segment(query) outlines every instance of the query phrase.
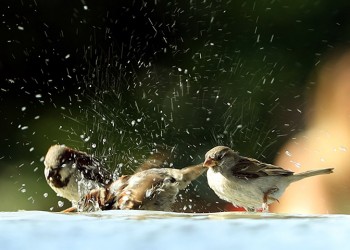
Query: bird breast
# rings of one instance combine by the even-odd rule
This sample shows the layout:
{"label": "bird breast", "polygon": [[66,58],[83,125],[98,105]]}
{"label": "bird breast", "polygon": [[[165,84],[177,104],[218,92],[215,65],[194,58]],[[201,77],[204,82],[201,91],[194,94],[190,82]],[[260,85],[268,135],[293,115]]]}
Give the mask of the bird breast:
{"label": "bird breast", "polygon": [[[59,187],[55,186],[50,180],[51,179],[47,179],[48,183],[52,189],[56,192],[58,196],[62,197],[67,199],[73,203],[77,203],[79,201],[92,190],[100,187],[100,186],[97,182],[86,179],[82,177],[80,173],[77,172],[72,174],[68,176],[65,175],[65,171],[62,172],[62,177],[61,175],[62,180],[66,180],[65,178],[68,178],[65,186]],[[66,176],[64,179],[63,176]]]}
{"label": "bird breast", "polygon": [[238,178],[234,176],[228,177],[223,176],[220,172],[215,172],[210,168],[207,173],[208,184],[220,198],[229,202],[238,207],[260,208],[263,202],[263,197],[265,192],[272,188],[277,187],[278,191],[270,196],[274,197],[272,198],[278,199],[282,194],[289,183],[281,180],[281,176],[273,176],[261,177],[252,179],[248,179]]}

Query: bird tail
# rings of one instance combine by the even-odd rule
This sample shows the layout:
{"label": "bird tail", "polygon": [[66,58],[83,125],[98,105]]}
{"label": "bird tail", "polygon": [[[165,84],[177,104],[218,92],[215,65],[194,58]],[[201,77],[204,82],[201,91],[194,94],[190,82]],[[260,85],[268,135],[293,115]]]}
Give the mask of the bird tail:
{"label": "bird tail", "polygon": [[309,177],[319,175],[325,174],[329,174],[333,173],[334,168],[328,168],[326,169],[312,170],[300,173],[293,175],[296,177],[295,181],[303,179]]}

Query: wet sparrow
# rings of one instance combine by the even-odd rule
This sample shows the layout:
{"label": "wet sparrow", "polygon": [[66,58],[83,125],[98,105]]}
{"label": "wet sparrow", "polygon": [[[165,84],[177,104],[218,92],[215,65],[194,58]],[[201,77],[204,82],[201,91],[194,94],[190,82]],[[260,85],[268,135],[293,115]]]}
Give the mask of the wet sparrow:
{"label": "wet sparrow", "polygon": [[94,190],[89,193],[80,207],[82,211],[94,211],[98,209],[106,210],[111,209],[135,209],[148,210],[171,211],[171,207],[174,202],[179,191],[184,189],[194,180],[207,170],[202,164],[201,164],[180,169],[164,168],[155,168],[141,171],[129,176],[122,176],[107,187]]}
{"label": "wet sparrow", "polygon": [[77,206],[77,202],[81,200],[87,194],[93,189],[103,187],[112,182],[112,174],[106,169],[104,167],[100,161],[93,157],[83,152],[72,149],[62,145],[54,145],[49,148],[44,161],[45,169],[44,171],[46,180],[50,186],[57,194],[57,195],[65,198],[72,202],[74,208]]}
{"label": "wet sparrow", "polygon": [[268,211],[268,205],[278,200],[288,186],[292,183],[308,177],[324,174],[329,174],[333,172],[333,168],[314,170],[296,174],[293,172],[274,165],[263,163],[257,160],[250,158],[241,156],[236,152],[229,148],[224,146],[218,146],[206,152],[204,166],[209,168],[207,174],[208,184],[220,198],[229,202],[238,207],[243,207],[249,211],[255,211],[261,208],[265,211]]}

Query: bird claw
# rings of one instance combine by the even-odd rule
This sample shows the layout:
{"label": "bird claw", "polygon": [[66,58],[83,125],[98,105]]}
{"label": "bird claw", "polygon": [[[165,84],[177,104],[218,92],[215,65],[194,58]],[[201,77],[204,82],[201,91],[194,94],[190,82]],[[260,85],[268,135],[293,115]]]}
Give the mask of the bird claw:
{"label": "bird claw", "polygon": [[273,197],[269,196],[270,195],[278,191],[279,189],[276,187],[274,187],[270,189],[264,193],[263,198],[262,208],[262,212],[269,212],[268,201],[270,200],[279,202],[279,200]]}
{"label": "bird claw", "polygon": [[263,204],[262,202],[262,212],[264,213],[268,213],[269,212],[269,208],[268,204],[264,202]]}
{"label": "bird claw", "polygon": [[61,213],[66,213],[77,212],[77,208],[73,206],[74,207],[70,207],[66,209],[61,211]]}

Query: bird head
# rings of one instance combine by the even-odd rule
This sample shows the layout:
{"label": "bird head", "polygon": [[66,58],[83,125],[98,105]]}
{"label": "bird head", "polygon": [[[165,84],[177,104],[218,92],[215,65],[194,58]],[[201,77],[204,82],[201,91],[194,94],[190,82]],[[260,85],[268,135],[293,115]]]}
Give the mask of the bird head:
{"label": "bird head", "polygon": [[74,150],[63,145],[52,145],[49,149],[45,157],[44,163],[45,167],[45,176],[48,182],[52,183],[55,187],[65,186],[69,181],[70,176],[77,171],[77,167],[78,167],[82,164],[88,164],[92,157],[88,157],[85,153],[78,151]]}
{"label": "bird head", "polygon": [[205,155],[205,160],[203,166],[209,168],[215,168],[223,166],[225,162],[229,161],[233,161],[234,163],[235,155],[238,154],[228,147],[224,146],[217,146],[208,151]]}
{"label": "bird head", "polygon": [[48,181],[53,183],[56,187],[55,182],[58,186],[60,182],[65,182],[65,179],[69,176],[70,176],[71,169],[71,165],[73,162],[71,158],[72,158],[68,148],[62,145],[55,145],[50,147],[45,157],[44,163],[45,167],[45,176]]}

